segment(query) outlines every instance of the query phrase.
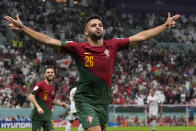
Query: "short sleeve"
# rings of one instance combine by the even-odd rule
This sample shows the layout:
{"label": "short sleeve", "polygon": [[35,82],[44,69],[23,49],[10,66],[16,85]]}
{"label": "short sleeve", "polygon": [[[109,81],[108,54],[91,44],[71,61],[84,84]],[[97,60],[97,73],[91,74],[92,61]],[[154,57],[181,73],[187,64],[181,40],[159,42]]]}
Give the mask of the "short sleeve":
{"label": "short sleeve", "polygon": [[65,52],[72,54],[77,54],[77,51],[79,44],[78,42],[68,41],[62,41],[61,44],[61,52],[67,53]]}
{"label": "short sleeve", "polygon": [[112,39],[112,43],[115,47],[117,51],[120,50],[124,49],[128,49],[129,45],[129,38],[114,38],[116,39]]}
{"label": "short sleeve", "polygon": [[38,91],[39,93],[40,88],[40,84],[38,82],[34,87],[32,93],[32,94],[36,95],[37,93]]}

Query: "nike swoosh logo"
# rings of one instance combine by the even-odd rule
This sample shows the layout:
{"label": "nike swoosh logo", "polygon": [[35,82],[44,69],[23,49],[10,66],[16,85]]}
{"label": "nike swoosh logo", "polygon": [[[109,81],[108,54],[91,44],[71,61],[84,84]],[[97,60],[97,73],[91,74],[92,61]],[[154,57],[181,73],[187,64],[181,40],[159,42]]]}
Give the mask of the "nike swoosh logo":
{"label": "nike swoosh logo", "polygon": [[88,52],[83,53],[86,55],[91,54]]}

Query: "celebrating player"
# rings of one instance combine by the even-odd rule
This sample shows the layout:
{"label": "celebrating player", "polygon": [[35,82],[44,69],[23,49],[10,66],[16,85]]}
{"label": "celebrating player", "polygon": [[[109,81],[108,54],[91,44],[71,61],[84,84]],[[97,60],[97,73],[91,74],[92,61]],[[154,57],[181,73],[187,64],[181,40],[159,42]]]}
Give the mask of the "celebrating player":
{"label": "celebrating player", "polygon": [[156,125],[156,121],[158,114],[158,107],[160,107],[160,114],[162,114],[162,109],[161,104],[158,97],[155,95],[155,91],[156,90],[152,89],[151,88],[149,96],[147,98],[147,107],[146,105],[145,113],[147,113],[148,108],[149,110],[149,116],[151,123],[152,127],[152,131],[155,131],[155,127],[157,124]]}
{"label": "celebrating player", "polygon": [[32,93],[29,95],[29,99],[34,105],[31,116],[32,122],[32,131],[41,131],[41,127],[43,127],[44,131],[52,131],[54,130],[52,126],[52,114],[51,109],[52,111],[52,104],[61,106],[66,107],[66,104],[57,102],[54,97],[55,97],[55,88],[53,84],[53,82],[55,75],[54,69],[51,67],[46,67],[45,70],[44,75],[45,79],[37,83],[34,88]]}
{"label": "celebrating player", "polygon": [[[69,98],[71,103],[70,106],[70,110],[69,121],[66,125],[66,127],[65,131],[70,131],[71,126],[74,120],[79,120],[79,115],[78,117],[77,112],[75,106],[74,98],[75,92],[77,88],[75,87],[71,89],[70,94],[70,98]],[[83,130],[81,122],[78,128],[78,131],[82,131]]]}
{"label": "celebrating player", "polygon": [[107,125],[108,119],[109,104],[111,101],[111,93],[112,79],[112,75],[114,68],[114,64],[117,56],[117,52],[123,49],[134,46],[141,42],[152,38],[156,36],[165,30],[175,26],[176,24],[175,20],[181,16],[178,14],[172,17],[170,13],[168,13],[168,17],[165,23],[155,28],[141,32],[135,35],[126,38],[106,40],[103,40],[103,28],[102,19],[98,16],[91,16],[86,19],[85,28],[84,32],[87,37],[87,42],[78,43],[80,42],[62,41],[62,42],[56,39],[50,37],[46,35],[35,31],[22,24],[17,14],[16,20],[8,16],[4,18],[11,22],[9,25],[11,29],[19,30],[23,32],[32,38],[40,42],[41,43],[57,49],[61,49],[62,52],[66,52],[71,53],[77,64],[80,77],[79,83],[74,98],[77,111],[78,114],[82,123],[83,128],[87,131],[103,131]]}

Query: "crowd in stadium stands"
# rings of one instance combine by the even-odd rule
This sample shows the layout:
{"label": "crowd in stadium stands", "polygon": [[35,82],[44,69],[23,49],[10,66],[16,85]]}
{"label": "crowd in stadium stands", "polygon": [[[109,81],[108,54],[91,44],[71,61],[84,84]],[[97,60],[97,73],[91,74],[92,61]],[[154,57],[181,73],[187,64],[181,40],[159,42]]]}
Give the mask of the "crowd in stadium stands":
{"label": "crowd in stadium stands", "polygon": [[[196,57],[196,52],[189,49],[188,54],[165,48],[158,48],[154,42],[150,41],[148,43],[144,43],[137,47],[126,51],[119,52],[117,61],[115,67],[113,78],[112,92],[113,98],[112,104],[127,104],[144,105],[150,88],[155,88],[163,103],[166,104],[186,104],[196,99],[196,62],[194,58]],[[68,96],[70,88],[77,85],[78,75],[76,65],[70,56],[62,54],[49,48],[38,44],[21,33],[16,31],[12,32],[6,26],[5,21],[0,21],[0,89],[0,107],[5,108],[23,108],[32,106],[26,96],[31,92],[33,85],[44,76],[41,76],[44,65],[55,65],[56,71],[56,76],[55,84],[57,88],[56,98],[62,101],[68,102]],[[102,5],[94,7],[99,4],[94,3],[87,8],[77,5],[70,7],[55,3],[51,4],[46,2],[44,3],[39,0],[34,0],[30,3],[25,0],[18,0],[12,1],[2,0],[0,3],[0,16],[3,17],[6,15],[14,16],[18,13],[23,23],[28,26],[36,30],[61,40],[68,40],[83,41],[87,38],[83,34],[83,22],[86,16],[93,14],[98,14],[103,17],[105,30],[104,35],[106,39],[127,37],[138,31],[145,30],[165,22],[166,16],[160,16],[157,14],[146,13],[140,14],[132,12],[123,14],[119,16],[115,9],[108,10]],[[196,37],[194,37],[196,30],[196,16],[192,15],[182,15],[178,22],[177,27],[162,34],[155,38],[157,42],[173,42],[190,44],[191,43],[196,43]]]}
{"label": "crowd in stadium stands", "polygon": [[[178,116],[178,117],[174,115],[175,116],[162,116],[162,117],[157,119],[156,121],[159,126],[175,126],[173,125],[177,126],[182,125],[180,126],[184,125],[185,126],[187,124],[186,117],[182,116]],[[117,117],[115,122],[118,123],[120,123],[120,126],[144,126],[146,124],[144,119],[141,119],[141,118],[137,116],[133,117],[123,116],[119,116]],[[147,118],[147,124],[150,125],[150,121],[151,122],[149,118]]]}

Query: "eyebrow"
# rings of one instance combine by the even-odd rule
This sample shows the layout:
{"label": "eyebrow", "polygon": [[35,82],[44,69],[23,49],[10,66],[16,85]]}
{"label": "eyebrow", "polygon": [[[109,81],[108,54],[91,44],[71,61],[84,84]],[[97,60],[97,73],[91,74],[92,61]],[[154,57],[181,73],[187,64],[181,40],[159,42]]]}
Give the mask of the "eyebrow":
{"label": "eyebrow", "polygon": [[89,25],[96,25],[94,24],[99,25],[103,25],[101,22],[99,23],[93,23]]}
{"label": "eyebrow", "polygon": [[54,73],[54,71],[48,71],[45,73],[50,73],[50,72]]}

